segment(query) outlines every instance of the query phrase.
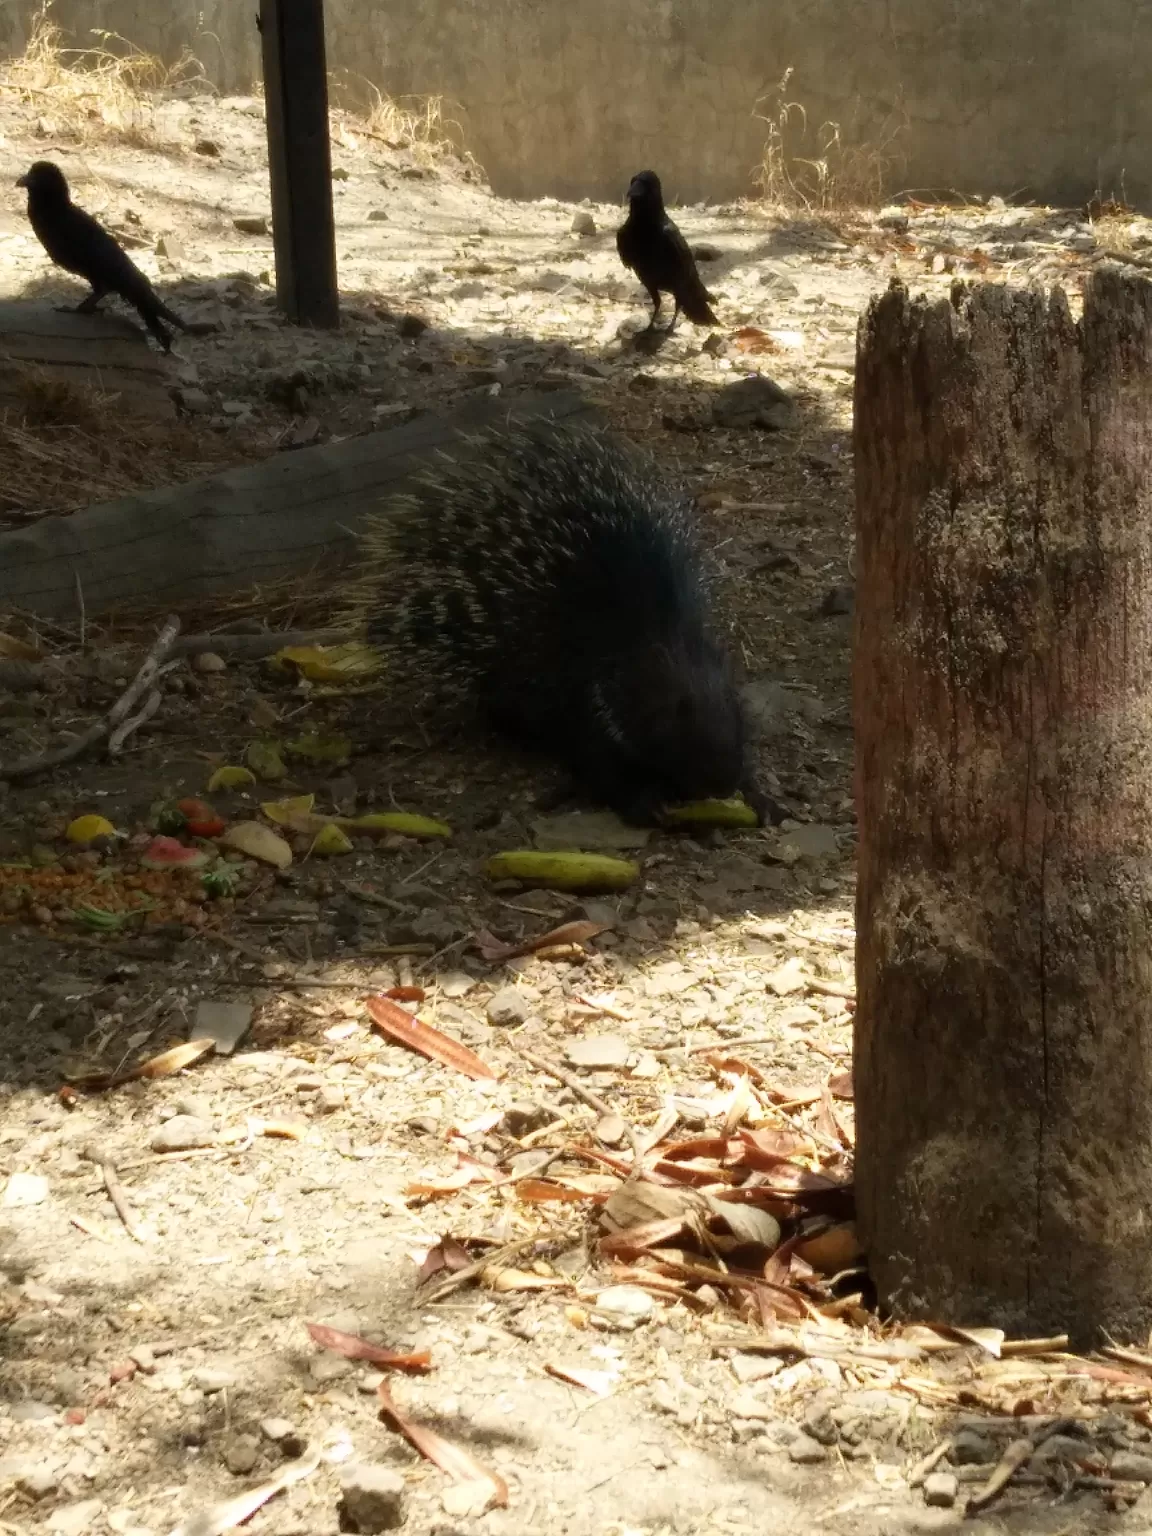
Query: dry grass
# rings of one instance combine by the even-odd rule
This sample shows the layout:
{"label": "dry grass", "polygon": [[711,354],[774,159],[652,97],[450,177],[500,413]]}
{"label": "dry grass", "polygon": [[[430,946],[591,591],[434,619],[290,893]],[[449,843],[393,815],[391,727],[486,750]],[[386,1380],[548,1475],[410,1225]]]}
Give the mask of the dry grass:
{"label": "dry grass", "polygon": [[80,143],[102,140],[155,149],[154,94],[195,82],[207,88],[200,63],[187,51],[172,67],[140,50],[116,34],[92,29],[99,45],[87,48],[63,47],[63,33],[51,18],[51,0],[44,0],[32,21],[31,31],[24,53],[8,62],[2,81],[19,99],[40,111],[46,137]]}
{"label": "dry grass", "polygon": [[788,91],[793,71],[789,66],[774,92],[758,101],[753,115],[768,128],[761,162],[752,175],[763,201],[782,211],[819,215],[876,207],[882,204],[894,172],[904,161],[897,146],[908,125],[903,110],[894,109],[882,125],[878,139],[857,139],[838,122],[824,120],[814,129],[802,103],[789,98]]}
{"label": "dry grass", "polygon": [[462,125],[453,118],[445,116],[443,97],[438,96],[388,97],[364,77],[345,75],[329,79],[333,100],[341,100],[346,104],[331,115],[334,142],[346,142],[345,135],[359,133],[379,141],[398,152],[407,151],[417,164],[430,168],[448,160],[457,161],[471,179],[483,179],[483,171],[466,147]]}
{"label": "dry grass", "polygon": [[31,367],[22,368],[5,382],[6,406],[0,412],[0,525],[22,522],[33,517],[64,512],[176,481],[190,480],[246,457],[235,441],[207,439],[181,421],[134,421],[123,416],[115,397],[54,377],[42,370]]}

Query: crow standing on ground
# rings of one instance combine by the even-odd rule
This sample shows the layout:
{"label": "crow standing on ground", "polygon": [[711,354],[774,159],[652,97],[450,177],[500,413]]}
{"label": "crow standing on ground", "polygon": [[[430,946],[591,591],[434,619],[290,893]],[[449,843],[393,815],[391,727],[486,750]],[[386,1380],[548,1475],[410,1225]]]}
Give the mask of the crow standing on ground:
{"label": "crow standing on ground", "polygon": [[162,320],[184,332],[190,328],[162,302],[149,281],[113,237],[93,217],[72,202],[67,180],[59,167],[51,161],[37,161],[15,185],[28,189],[28,215],[33,229],[50,258],[58,266],[89,281],[92,291],[78,306],[60,306],[61,312],[94,313],[104,295],[114,292],[135,308],[166,354],[171,348],[171,337]]}
{"label": "crow standing on ground", "polygon": [[627,220],[617,231],[618,254],[625,267],[634,271],[647,290],[655,306],[648,330],[653,330],[661,307],[661,290],[672,294],[675,306],[672,321],[667,330],[671,334],[681,309],[694,324],[719,325],[710,305],[710,298],[700,278],[692,252],[680,231],[665,211],[660,180],[654,171],[643,171],[634,177],[628,190],[629,212]]}

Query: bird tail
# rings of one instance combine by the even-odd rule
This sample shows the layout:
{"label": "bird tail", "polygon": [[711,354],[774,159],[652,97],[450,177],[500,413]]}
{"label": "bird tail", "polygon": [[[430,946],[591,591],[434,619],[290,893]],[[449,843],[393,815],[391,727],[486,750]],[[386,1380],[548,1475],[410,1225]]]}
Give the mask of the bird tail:
{"label": "bird tail", "polygon": [[679,300],[680,306],[686,316],[693,324],[719,326],[719,320],[712,310],[710,302],[711,298],[697,276],[696,281],[686,286],[686,290]]}
{"label": "bird tail", "polygon": [[188,326],[176,313],[166,306],[153,289],[152,296],[152,301],[149,307],[157,317],[172,325],[182,332],[188,333]]}

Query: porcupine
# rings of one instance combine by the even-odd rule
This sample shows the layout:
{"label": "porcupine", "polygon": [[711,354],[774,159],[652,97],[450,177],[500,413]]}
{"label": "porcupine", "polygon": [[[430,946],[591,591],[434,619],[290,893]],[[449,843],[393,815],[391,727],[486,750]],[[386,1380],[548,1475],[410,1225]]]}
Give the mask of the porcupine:
{"label": "porcupine", "polygon": [[759,791],[749,765],[749,731],[727,654],[709,628],[710,578],[696,543],[687,497],[662,481],[656,470],[594,428],[570,427],[545,434],[530,429],[492,429],[473,438],[474,456],[427,473],[367,523],[362,536],[364,563],[355,583],[353,615],[390,658],[396,674],[478,706],[497,732],[557,759],[588,797],[637,823],[653,822],[664,805],[741,792],[763,819],[778,820],[783,813]]}

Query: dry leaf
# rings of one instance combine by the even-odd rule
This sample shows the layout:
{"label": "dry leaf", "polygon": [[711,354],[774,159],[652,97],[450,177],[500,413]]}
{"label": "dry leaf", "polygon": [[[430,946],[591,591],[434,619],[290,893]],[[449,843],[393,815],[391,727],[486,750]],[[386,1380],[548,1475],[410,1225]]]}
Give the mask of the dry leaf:
{"label": "dry leaf", "polygon": [[417,1284],[422,1285],[442,1271],[455,1272],[468,1267],[473,1261],[466,1248],[455,1237],[445,1236],[432,1248],[428,1251],[420,1268]]}
{"label": "dry leaf", "polygon": [[216,1049],[216,1041],[210,1037],[180,1044],[121,1073],[99,1073],[69,1077],[69,1082],[75,1087],[96,1090],[116,1087],[136,1080],[165,1078],[174,1075]]}
{"label": "dry leaf", "polygon": [[502,944],[485,930],[477,936],[476,942],[484,959],[493,964],[548,948],[570,946],[580,946],[607,929],[608,925],[584,919],[565,923],[545,934],[513,944]]}
{"label": "dry leaf", "polygon": [[618,1379],[617,1373],[580,1367],[557,1366],[545,1361],[544,1369],[547,1373],[558,1379],[581,1387],[602,1399],[611,1396]]}
{"label": "dry leaf", "polygon": [[429,1351],[411,1352],[396,1352],[375,1345],[357,1336],[317,1323],[307,1322],[305,1325],[313,1341],[323,1348],[331,1350],[350,1360],[364,1360],[381,1367],[422,1373],[431,1369],[431,1355]]}
{"label": "dry leaf", "polygon": [[310,1451],[298,1459],[284,1464],[272,1478],[256,1487],[205,1509],[201,1509],[173,1529],[169,1536],[218,1536],[240,1525],[283,1489],[315,1472],[320,1464],[320,1452],[318,1448]]}
{"label": "dry leaf", "polygon": [[497,1081],[497,1074],[469,1049],[422,1022],[385,996],[376,996],[368,999],[367,1006],[374,1026],[391,1039],[474,1079]]}
{"label": "dry leaf", "polygon": [[482,1495],[483,1511],[493,1507],[508,1507],[508,1488],[500,1474],[490,1472],[474,1459],[468,1451],[426,1428],[411,1422],[400,1413],[385,1383],[377,1387],[382,1419],[407,1438],[418,1452],[448,1474],[457,1483],[466,1487],[475,1486],[478,1497]]}

